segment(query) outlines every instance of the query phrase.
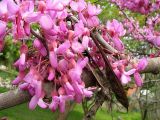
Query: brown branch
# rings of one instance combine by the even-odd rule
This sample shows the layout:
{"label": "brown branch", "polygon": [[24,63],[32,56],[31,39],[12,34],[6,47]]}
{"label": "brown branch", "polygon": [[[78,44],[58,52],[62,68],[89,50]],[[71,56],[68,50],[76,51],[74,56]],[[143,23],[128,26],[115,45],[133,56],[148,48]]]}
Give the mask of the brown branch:
{"label": "brown branch", "polygon": [[[7,108],[11,108],[10,107],[18,105],[30,100],[30,96],[29,93],[28,93],[24,91],[20,91],[19,89],[18,92],[16,92],[17,90],[12,90],[4,93],[2,93],[0,95],[0,110]],[[156,73],[160,72],[160,57],[156,57],[158,58],[152,58],[148,59],[148,64],[146,68],[140,73]],[[86,87],[93,86],[94,86],[96,82],[95,78],[92,73],[91,71],[85,70],[84,72],[83,70],[82,77],[85,82],[86,86]],[[136,61],[138,61],[137,59]],[[128,69],[130,69],[129,67]]]}
{"label": "brown branch", "polygon": [[15,106],[19,104],[21,104],[28,101],[28,99],[29,101],[31,97],[28,92],[24,91],[23,91],[16,89],[17,90],[13,90],[3,93],[0,94],[0,110],[1,110],[11,107]]}

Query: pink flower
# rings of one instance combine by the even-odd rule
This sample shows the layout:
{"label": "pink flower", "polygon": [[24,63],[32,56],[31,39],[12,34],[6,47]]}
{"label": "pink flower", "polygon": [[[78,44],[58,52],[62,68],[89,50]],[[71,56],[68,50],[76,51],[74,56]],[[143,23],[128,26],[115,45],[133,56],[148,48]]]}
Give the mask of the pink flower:
{"label": "pink flower", "polygon": [[113,37],[112,39],[115,47],[117,50],[122,51],[124,50],[124,45],[122,41],[117,37]]}
{"label": "pink flower", "polygon": [[48,80],[50,81],[54,79],[55,75],[55,70],[51,67],[49,67],[49,71]]}
{"label": "pink flower", "polygon": [[5,0],[7,1],[7,5],[8,11],[10,15],[14,15],[18,12],[19,8],[19,6],[12,0]]}
{"label": "pink flower", "polygon": [[72,1],[70,4],[70,6],[74,11],[81,12],[86,8],[86,2],[83,0],[79,0],[78,2]]}
{"label": "pink flower", "polygon": [[12,82],[12,84],[16,85],[20,83],[23,79],[25,75],[25,72],[24,71],[20,71],[18,77],[17,75],[16,80],[15,78]]}
{"label": "pink flower", "polygon": [[68,67],[69,69],[68,62],[64,59],[63,59],[59,61],[58,66],[58,70],[65,73],[66,72],[68,72]]}
{"label": "pink flower", "polygon": [[139,72],[143,70],[147,67],[148,63],[147,59],[145,58],[141,58],[143,59],[140,59],[136,68],[136,70],[134,74],[134,76],[135,82],[138,87],[142,86],[143,83],[141,82],[143,82]]}
{"label": "pink flower", "polygon": [[110,32],[112,37],[115,36],[119,36],[120,37],[125,35],[126,31],[123,27],[122,23],[121,23],[116,20],[114,18],[112,22],[110,21],[107,22],[106,27],[109,32]]}
{"label": "pink flower", "polygon": [[72,44],[71,48],[72,48],[75,53],[82,53],[84,50],[84,46],[83,48],[82,44],[77,41],[73,41]]}
{"label": "pink flower", "polygon": [[127,72],[123,71],[122,75],[121,73],[121,78],[120,79],[122,83],[122,84],[126,84],[131,81],[130,75],[134,74],[136,70],[137,69],[132,69]]}
{"label": "pink flower", "polygon": [[88,6],[87,11],[88,9],[88,14],[91,16],[96,16],[101,13],[102,10],[101,9],[99,5],[96,7],[96,6],[89,3]]}
{"label": "pink flower", "polygon": [[6,25],[7,27],[6,22],[4,22],[0,20],[0,41],[3,41],[4,35],[5,37],[6,29]]}
{"label": "pink flower", "polygon": [[66,52],[70,47],[71,46],[69,41],[68,40],[66,41],[60,45],[57,49],[56,53],[58,54],[62,54]]}
{"label": "pink flower", "polygon": [[87,18],[87,25],[90,27],[95,27],[99,25],[99,18],[97,16],[94,16]]}
{"label": "pink flower", "polygon": [[27,12],[23,14],[22,17],[23,18],[25,22],[30,23],[38,22],[41,17],[41,13],[39,12]]}
{"label": "pink flower", "polygon": [[54,111],[58,108],[59,102],[59,97],[57,96],[53,96],[52,99],[52,101],[50,105],[49,104],[49,108],[53,111]]}
{"label": "pink flower", "polygon": [[52,10],[58,11],[62,11],[66,5],[67,6],[70,2],[72,0],[57,0],[51,1],[53,0],[47,0],[46,4],[47,2],[47,9]]}
{"label": "pink flower", "polygon": [[83,36],[82,42],[82,46],[86,49],[88,48],[88,46],[90,38],[87,36]]}
{"label": "pink flower", "polygon": [[48,15],[42,15],[39,20],[39,22],[41,26],[44,30],[51,30],[53,27],[53,22],[50,16]]}
{"label": "pink flower", "polygon": [[44,99],[37,97],[35,94],[31,99],[30,103],[29,104],[29,108],[32,110],[36,108],[37,104],[42,108],[47,108],[47,104],[42,100]]}
{"label": "pink flower", "polygon": [[41,40],[35,39],[33,43],[33,45],[36,47],[34,48],[38,48],[37,49],[40,53],[41,55],[46,56],[47,55],[47,51],[43,44],[39,41]]}
{"label": "pink flower", "polygon": [[0,53],[3,48],[4,40],[3,40],[6,33],[6,25],[7,27],[6,23],[0,20]]}
{"label": "pink flower", "polygon": [[7,13],[8,12],[7,7],[7,0],[2,0],[0,3],[0,17],[5,17],[5,16]]}
{"label": "pink flower", "polygon": [[57,68],[58,64],[57,60],[57,56],[55,52],[54,51],[50,51],[49,54],[49,58],[51,65],[53,68]]}

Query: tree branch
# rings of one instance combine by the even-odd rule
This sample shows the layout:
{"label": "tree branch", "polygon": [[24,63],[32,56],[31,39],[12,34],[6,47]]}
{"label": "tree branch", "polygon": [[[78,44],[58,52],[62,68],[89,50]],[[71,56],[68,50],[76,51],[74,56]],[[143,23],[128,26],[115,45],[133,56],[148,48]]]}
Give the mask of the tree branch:
{"label": "tree branch", "polygon": [[[12,107],[30,100],[30,96],[28,92],[23,91],[19,90],[13,90],[3,93],[0,94],[0,110]],[[160,72],[160,57],[156,57],[158,58],[152,58],[148,59],[148,63],[147,67],[140,73],[156,73]],[[86,84],[86,87],[92,86],[96,85],[94,84],[95,79],[93,75],[90,71],[85,70],[82,74],[82,77]],[[137,59],[136,61],[138,61]],[[129,67],[128,69],[130,69]]]}

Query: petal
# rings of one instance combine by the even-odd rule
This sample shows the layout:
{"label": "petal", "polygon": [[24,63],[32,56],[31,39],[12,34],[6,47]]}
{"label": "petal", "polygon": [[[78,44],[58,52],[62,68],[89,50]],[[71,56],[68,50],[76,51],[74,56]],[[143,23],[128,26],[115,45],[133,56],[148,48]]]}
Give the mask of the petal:
{"label": "petal", "polygon": [[19,87],[21,90],[27,90],[27,89],[29,85],[29,83],[22,83],[24,84],[20,84]]}
{"label": "petal", "polygon": [[10,14],[13,15],[17,13],[19,9],[19,6],[12,0],[7,0],[7,7]]}
{"label": "petal", "polygon": [[0,20],[0,39],[3,39],[4,36],[6,31],[6,22],[4,22]]}
{"label": "petal", "polygon": [[72,81],[77,81],[75,82],[81,83],[82,79],[81,81],[81,77],[82,69],[78,67],[75,68],[68,71],[70,72],[68,73],[71,78]]}
{"label": "petal", "polygon": [[39,22],[42,28],[46,30],[51,30],[53,26],[53,22],[50,16],[48,15],[43,15],[42,17],[41,15]]}
{"label": "petal", "polygon": [[24,23],[24,30],[27,36],[31,35],[30,34],[30,24],[25,22]]}
{"label": "petal", "polygon": [[124,74],[122,74],[121,79],[120,77],[122,84],[127,84],[130,80],[131,82],[131,80],[130,76],[128,76]]}
{"label": "petal", "polygon": [[38,102],[38,105],[42,108],[44,109],[47,108],[47,104],[44,102],[42,98],[40,98]]}
{"label": "petal", "polygon": [[31,99],[30,104],[29,102],[29,107],[31,110],[35,109],[39,100],[39,99],[35,94]]}
{"label": "petal", "polygon": [[142,79],[139,73],[137,71],[134,75],[135,82],[138,87],[141,87],[143,83],[142,84]]}
{"label": "petal", "polygon": [[0,2],[0,16],[2,16],[6,14],[7,14],[7,2],[8,1],[4,0]]}
{"label": "petal", "polygon": [[68,89],[68,90],[73,91],[74,91],[73,87],[72,86],[69,82],[66,82],[65,84]]}
{"label": "petal", "polygon": [[49,58],[51,65],[53,68],[57,68],[58,64],[57,60],[57,56],[54,51],[50,51]]}
{"label": "petal", "polygon": [[58,69],[63,72],[67,72],[68,70],[68,62],[64,59],[63,59],[59,61],[58,65]]}
{"label": "petal", "polygon": [[21,65],[25,65],[26,57],[26,56],[23,52],[20,56],[19,63]]}
{"label": "petal", "polygon": [[127,75],[133,75],[131,74],[135,73],[136,69],[132,69],[124,73]]}
{"label": "petal", "polygon": [[148,62],[146,58],[141,58],[143,59],[140,59],[137,67],[137,71],[141,71],[145,69],[148,64]]}
{"label": "petal", "polygon": [[54,96],[50,105],[49,104],[49,108],[53,111],[54,111],[58,108],[59,102],[59,98],[56,96]]}
{"label": "petal", "polygon": [[89,37],[87,36],[83,36],[82,43],[83,46],[86,50],[88,47],[89,41]]}
{"label": "petal", "polygon": [[35,93],[37,97],[41,97],[42,95],[42,82],[40,81],[38,81],[36,82]]}
{"label": "petal", "polygon": [[64,98],[60,98],[60,104],[59,102],[60,111],[61,113],[65,112],[65,100],[62,99]]}
{"label": "petal", "polygon": [[55,70],[50,67],[49,70],[48,80],[50,81],[54,79],[55,75]]}
{"label": "petal", "polygon": [[89,60],[88,61],[88,57],[83,58],[85,59],[80,59],[77,61],[77,65],[82,69],[86,66]]}
{"label": "petal", "polygon": [[70,46],[70,42],[68,40],[63,43],[58,47],[56,52],[58,53],[56,54],[62,54],[66,52],[67,50],[68,49],[69,49],[71,45]]}
{"label": "petal", "polygon": [[16,78],[16,79],[12,81],[12,84],[16,85],[19,84],[24,77],[25,75],[24,71],[20,72],[19,73],[19,74]]}
{"label": "petal", "polygon": [[83,89],[83,90],[85,97],[92,97],[93,93],[92,92],[87,90],[88,89]]}
{"label": "petal", "polygon": [[112,39],[116,49],[120,51],[123,51],[124,49],[124,45],[121,40],[117,37],[115,37]]}
{"label": "petal", "polygon": [[84,50],[84,46],[83,48],[82,44],[77,41],[73,41],[75,42],[72,42],[72,46],[71,46],[74,52],[77,53],[82,53]]}
{"label": "petal", "polygon": [[38,22],[41,17],[41,14],[38,12],[28,12],[24,14],[22,15],[24,16],[22,16],[25,22],[29,23]]}

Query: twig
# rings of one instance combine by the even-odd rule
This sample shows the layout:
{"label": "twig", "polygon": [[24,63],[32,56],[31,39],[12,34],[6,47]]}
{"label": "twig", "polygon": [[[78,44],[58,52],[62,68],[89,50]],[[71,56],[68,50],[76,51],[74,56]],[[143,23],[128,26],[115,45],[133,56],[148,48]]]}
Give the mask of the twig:
{"label": "twig", "polygon": [[46,49],[47,50],[47,54],[49,57],[49,51],[48,46],[46,42],[48,42],[44,39],[46,38],[44,38],[37,33],[31,28],[30,30],[33,35],[40,40]]}

